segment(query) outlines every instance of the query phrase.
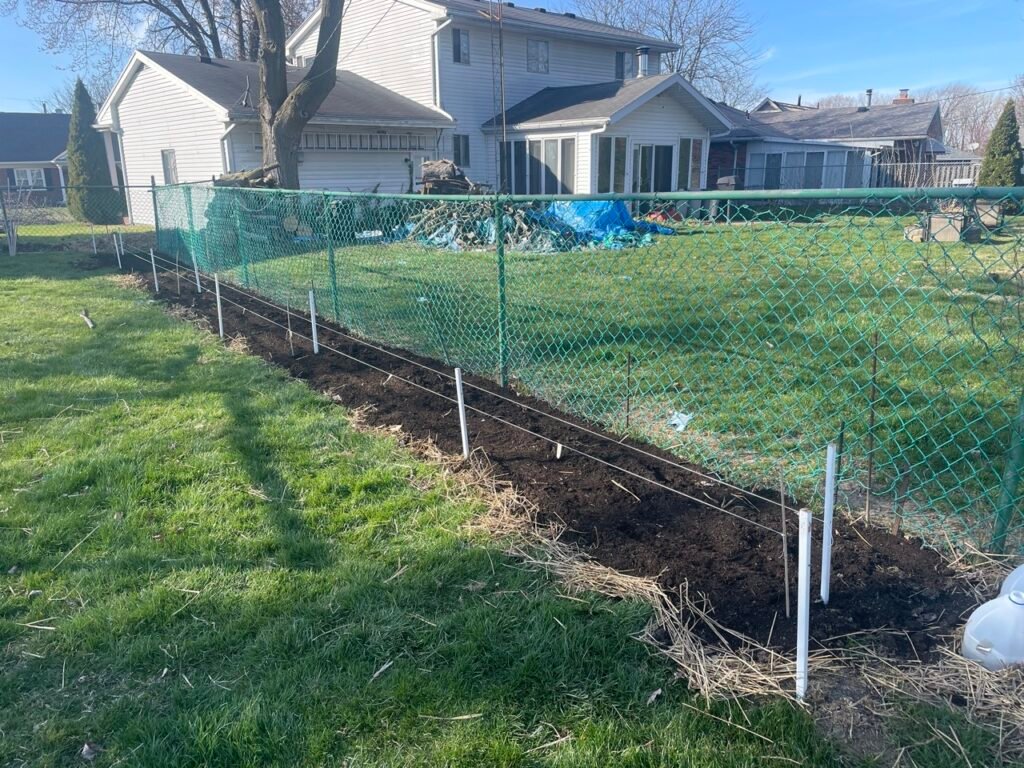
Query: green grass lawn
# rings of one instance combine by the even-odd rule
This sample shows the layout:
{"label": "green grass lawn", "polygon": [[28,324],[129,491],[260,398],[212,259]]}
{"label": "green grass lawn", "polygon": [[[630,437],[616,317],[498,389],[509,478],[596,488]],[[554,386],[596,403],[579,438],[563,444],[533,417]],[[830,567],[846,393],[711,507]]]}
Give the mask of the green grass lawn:
{"label": "green grass lawn", "polygon": [[[809,717],[780,701],[739,711],[716,704],[714,715],[735,718],[762,738],[685,707],[705,707],[674,680],[671,665],[631,637],[645,626],[645,607],[591,596],[569,600],[547,578],[502,555],[500,543],[473,538],[460,527],[478,511],[472,503],[451,501],[440,472],[388,439],[354,431],[342,409],[275,369],[166,314],[143,293],[117,283],[108,271],[71,266],[72,256],[34,254],[0,266],[0,764],[42,766],[86,764],[76,754],[87,741],[102,749],[92,765],[410,766],[414,765],[689,766],[836,765],[836,752],[817,735]],[[98,325],[91,332],[77,315],[84,306]]]}
{"label": "green grass lawn", "polygon": [[[846,424],[845,476],[865,484],[875,341],[878,337],[875,448],[876,493],[902,496],[905,510],[929,513],[920,523],[936,526],[935,512],[955,516],[956,527],[988,545],[1014,416],[1024,389],[1024,328],[1020,321],[1023,218],[1008,218],[1004,228],[972,243],[915,243],[904,239],[904,228],[919,217],[854,208],[808,219],[769,214],[753,221],[685,226],[677,237],[658,236],[650,247],[543,253],[512,249],[505,257],[509,370],[517,388],[624,432],[626,403],[630,399],[630,431],[744,482],[777,487],[780,466],[793,492],[813,501],[823,474],[824,448]],[[452,252],[411,241],[327,247],[323,238],[292,239],[280,228],[293,198],[264,196],[245,198],[252,209],[204,226],[190,243],[205,268],[300,309],[313,285],[320,312],[369,337],[493,376],[499,368],[499,294],[494,248]],[[385,232],[400,224],[409,212],[385,206],[378,227]],[[687,431],[679,435],[666,424],[676,410],[696,415]],[[180,250],[174,236],[167,236],[164,250]],[[463,206],[457,216],[489,215]],[[167,226],[183,226],[184,218],[167,216]],[[170,192],[160,205],[173,210]]]}

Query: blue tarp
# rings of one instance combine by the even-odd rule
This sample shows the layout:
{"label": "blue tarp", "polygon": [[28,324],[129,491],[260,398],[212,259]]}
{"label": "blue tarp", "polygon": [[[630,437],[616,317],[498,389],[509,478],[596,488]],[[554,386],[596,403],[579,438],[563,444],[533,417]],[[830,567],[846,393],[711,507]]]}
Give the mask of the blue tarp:
{"label": "blue tarp", "polygon": [[674,230],[654,224],[634,220],[623,201],[559,201],[550,203],[545,211],[545,215],[574,231],[578,242],[601,242],[610,236],[616,237],[631,233],[672,235]]}

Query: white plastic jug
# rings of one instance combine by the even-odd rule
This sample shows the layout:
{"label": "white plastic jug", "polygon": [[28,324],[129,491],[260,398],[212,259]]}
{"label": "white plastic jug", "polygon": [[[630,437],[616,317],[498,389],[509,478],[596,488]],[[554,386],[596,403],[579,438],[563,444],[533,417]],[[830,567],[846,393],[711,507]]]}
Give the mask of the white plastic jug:
{"label": "white plastic jug", "polygon": [[1024,563],[1013,570],[1007,577],[1002,586],[999,595],[1003,596],[1015,591],[1024,591]]}
{"label": "white plastic jug", "polygon": [[998,670],[1011,665],[1024,663],[1024,591],[1014,591],[985,603],[974,611],[967,623],[964,633],[962,652],[965,657],[977,661],[987,669]]}

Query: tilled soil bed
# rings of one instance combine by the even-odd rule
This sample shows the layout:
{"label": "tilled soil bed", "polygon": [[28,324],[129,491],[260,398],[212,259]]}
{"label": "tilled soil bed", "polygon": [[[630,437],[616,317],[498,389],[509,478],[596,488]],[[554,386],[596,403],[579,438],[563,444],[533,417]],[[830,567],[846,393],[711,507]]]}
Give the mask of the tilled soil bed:
{"label": "tilled soil bed", "polygon": [[[797,549],[795,515],[790,518],[788,547],[793,590],[793,619],[786,619],[781,536],[749,521],[777,530],[781,525],[778,505],[753,498],[631,450],[632,446],[685,465],[678,457],[643,443],[624,440],[540,401],[505,390],[502,394],[603,434],[601,438],[489,394],[501,390],[490,380],[469,376],[465,380],[488,391],[466,388],[467,405],[657,482],[731,510],[745,520],[712,509],[568,450],[556,461],[554,445],[490,418],[469,413],[470,445],[485,453],[499,479],[511,481],[521,494],[536,503],[541,518],[565,524],[564,541],[572,542],[598,561],[625,573],[654,577],[671,594],[688,582],[690,597],[706,596],[719,623],[763,643],[788,651],[795,646],[795,580]],[[832,598],[827,606],[815,598],[811,620],[812,645],[837,646],[851,642],[850,633],[885,629],[871,639],[892,656],[925,657],[963,622],[963,614],[975,605],[937,553],[916,540],[839,519],[834,535]],[[396,349],[410,363],[331,331],[331,325],[321,322],[320,341],[377,369],[327,350],[313,356],[309,341],[294,337],[294,354],[282,326],[289,322],[285,312],[225,287],[222,295],[246,309],[223,302],[225,334],[243,337],[252,353],[278,365],[349,407],[372,406],[365,418],[374,425],[398,425],[412,437],[432,440],[446,452],[461,453],[459,422],[453,405],[432,392],[455,398],[454,382],[420,366],[449,371],[445,364]],[[212,290],[199,295],[183,276],[181,296],[162,279],[161,299],[193,309],[216,325],[216,306]],[[308,336],[309,323],[292,312],[294,330]],[[813,596],[817,596],[819,541],[815,541]],[[146,268],[136,270],[152,290],[152,276]],[[407,378],[429,392],[401,381]]]}

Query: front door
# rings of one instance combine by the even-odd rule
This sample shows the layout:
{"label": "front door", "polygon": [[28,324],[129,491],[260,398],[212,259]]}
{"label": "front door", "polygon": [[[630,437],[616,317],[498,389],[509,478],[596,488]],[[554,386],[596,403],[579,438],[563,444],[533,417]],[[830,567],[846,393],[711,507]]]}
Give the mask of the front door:
{"label": "front door", "polygon": [[673,145],[645,144],[634,144],[633,151],[633,191],[639,193],[649,193],[668,192],[672,191]]}

